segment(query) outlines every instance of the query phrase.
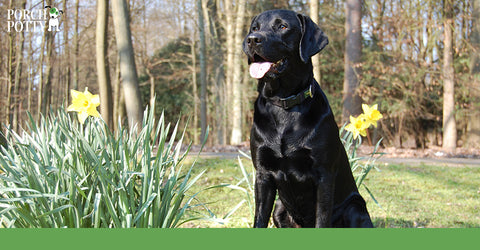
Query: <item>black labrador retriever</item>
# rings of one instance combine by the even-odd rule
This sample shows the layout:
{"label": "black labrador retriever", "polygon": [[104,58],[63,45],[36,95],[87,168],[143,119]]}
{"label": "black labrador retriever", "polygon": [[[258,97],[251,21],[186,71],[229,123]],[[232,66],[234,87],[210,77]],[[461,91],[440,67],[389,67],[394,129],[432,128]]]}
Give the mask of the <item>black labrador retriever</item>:
{"label": "black labrador retriever", "polygon": [[[256,172],[255,195],[255,214],[254,227],[267,227],[274,203],[275,207],[273,218],[276,227],[373,227],[365,202],[358,192],[350,167],[348,158],[339,137],[339,130],[326,97],[313,77],[311,57],[323,49],[328,43],[328,38],[314,22],[308,17],[289,10],[272,10],[264,12],[253,19],[250,30],[243,43],[243,48],[248,58],[251,76],[258,79],[258,89],[259,95],[255,103],[254,118],[251,134],[251,153]],[[275,202],[277,190],[279,199]]]}

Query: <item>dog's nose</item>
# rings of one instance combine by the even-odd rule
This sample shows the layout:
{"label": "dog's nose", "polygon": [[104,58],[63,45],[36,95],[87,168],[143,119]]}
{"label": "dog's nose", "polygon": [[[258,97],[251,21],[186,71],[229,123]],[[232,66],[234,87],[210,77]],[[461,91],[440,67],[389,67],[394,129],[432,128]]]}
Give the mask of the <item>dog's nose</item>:
{"label": "dog's nose", "polygon": [[254,33],[255,34],[250,34],[247,38],[247,43],[249,47],[261,45],[263,41],[263,37],[261,35]]}

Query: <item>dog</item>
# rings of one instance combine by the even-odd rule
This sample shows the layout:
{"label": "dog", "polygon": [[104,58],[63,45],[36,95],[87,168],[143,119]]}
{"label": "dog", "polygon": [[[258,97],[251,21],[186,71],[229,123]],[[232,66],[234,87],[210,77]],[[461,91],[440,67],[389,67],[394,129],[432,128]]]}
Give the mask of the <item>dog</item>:
{"label": "dog", "polygon": [[[258,96],[254,105],[254,114],[250,140],[252,160],[256,171],[254,228],[267,227],[270,219],[274,204],[273,221],[277,228],[290,227],[296,228],[305,227],[373,227],[364,199],[358,192],[350,167],[347,155],[339,137],[339,131],[326,96],[313,76],[311,57],[321,51],[328,43],[328,38],[320,28],[307,16],[288,10],[269,10],[253,18],[249,32],[243,42],[243,49],[248,58],[250,75],[258,80]],[[277,191],[279,197],[275,203]]]}
{"label": "dog", "polygon": [[59,14],[63,14],[63,11],[53,7],[53,8],[50,6],[45,6],[45,9],[49,8],[50,9],[49,12],[50,17],[48,31],[50,31],[54,30],[58,32],[59,31],[59,20],[58,18]]}

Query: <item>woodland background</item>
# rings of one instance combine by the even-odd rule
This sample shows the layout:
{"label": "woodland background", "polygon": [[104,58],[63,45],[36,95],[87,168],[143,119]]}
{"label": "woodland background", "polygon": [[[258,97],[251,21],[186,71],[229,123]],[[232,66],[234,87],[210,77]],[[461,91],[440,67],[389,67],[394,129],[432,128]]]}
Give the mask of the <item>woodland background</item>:
{"label": "woodland background", "polygon": [[[374,142],[382,136],[384,146],[423,148],[442,145],[447,151],[460,147],[480,147],[480,0],[345,0],[289,0],[276,1],[258,0],[208,0],[156,1],[150,0],[50,1],[0,0],[0,121],[3,134],[7,126],[19,132],[28,119],[27,110],[37,120],[50,109],[68,105],[70,88],[82,91],[87,87],[91,93],[101,93],[101,115],[113,129],[120,122],[131,125],[141,119],[143,109],[148,105],[155,105],[159,116],[163,110],[168,121],[180,121],[180,127],[187,127],[187,138],[199,145],[208,125],[209,129],[208,145],[240,145],[248,141],[253,112],[253,103],[256,97],[256,82],[249,77],[247,61],[241,49],[241,44],[253,17],[265,10],[276,8],[290,9],[311,16],[328,36],[330,43],[314,60],[316,78],[327,95],[339,125],[347,122],[350,114],[358,114],[362,103],[377,104],[384,117],[370,136]],[[64,12],[60,17],[60,32],[7,32],[7,9],[42,9],[47,5],[56,7]]]}

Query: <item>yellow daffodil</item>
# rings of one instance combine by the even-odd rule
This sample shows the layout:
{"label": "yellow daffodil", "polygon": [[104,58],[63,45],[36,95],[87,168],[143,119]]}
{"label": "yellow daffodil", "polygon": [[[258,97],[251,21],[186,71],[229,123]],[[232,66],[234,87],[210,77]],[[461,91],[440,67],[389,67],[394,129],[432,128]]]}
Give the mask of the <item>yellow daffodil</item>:
{"label": "yellow daffodil", "polygon": [[79,122],[83,124],[87,117],[90,116],[99,117],[100,115],[96,108],[100,105],[100,100],[98,95],[94,95],[89,92],[87,87],[84,92],[80,92],[75,90],[71,90],[72,104],[67,108],[67,112],[74,111],[78,113],[78,118]]}
{"label": "yellow daffodil", "polygon": [[381,119],[383,117],[381,113],[377,110],[378,106],[377,104],[372,105],[371,107],[366,104],[362,104],[362,107],[366,121],[368,124],[367,128],[368,127],[371,125],[374,125],[372,126],[377,127],[377,121]]}
{"label": "yellow daffodil", "polygon": [[365,138],[366,134],[366,130],[369,126],[369,124],[367,122],[364,114],[362,114],[356,118],[352,116],[350,116],[350,122],[345,128],[345,130],[349,131],[353,134],[353,138],[356,139],[357,139],[358,135],[364,136]]}

